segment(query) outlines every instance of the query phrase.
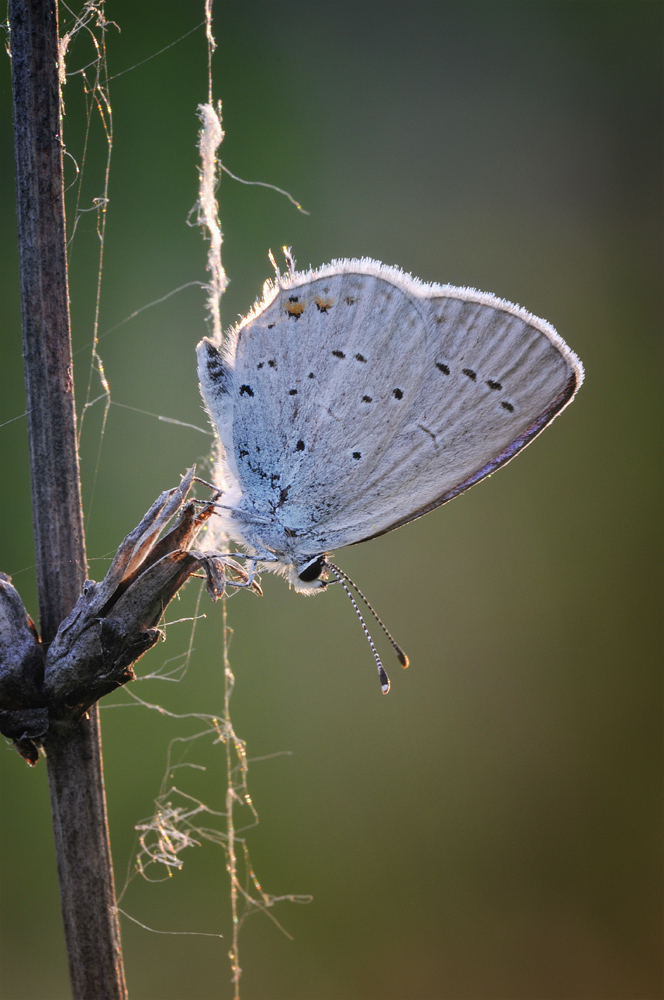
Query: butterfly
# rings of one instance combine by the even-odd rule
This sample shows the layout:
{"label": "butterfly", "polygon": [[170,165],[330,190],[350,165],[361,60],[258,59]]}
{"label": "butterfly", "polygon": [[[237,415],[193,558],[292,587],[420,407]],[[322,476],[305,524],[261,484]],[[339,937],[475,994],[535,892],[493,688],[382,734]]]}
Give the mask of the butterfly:
{"label": "butterfly", "polygon": [[535,438],[573,398],[584,378],[582,363],[548,322],[509,302],[469,288],[424,283],[398,269],[369,259],[337,260],[319,269],[297,272],[288,254],[289,273],[266,283],[261,301],[229,332],[222,346],[204,338],[197,347],[201,392],[221,443],[216,482],[223,491],[222,530],[243,546],[258,568],[283,573],[298,593],[317,593],[328,585],[330,550],[376,537],[417,518],[452,499],[504,465]]}

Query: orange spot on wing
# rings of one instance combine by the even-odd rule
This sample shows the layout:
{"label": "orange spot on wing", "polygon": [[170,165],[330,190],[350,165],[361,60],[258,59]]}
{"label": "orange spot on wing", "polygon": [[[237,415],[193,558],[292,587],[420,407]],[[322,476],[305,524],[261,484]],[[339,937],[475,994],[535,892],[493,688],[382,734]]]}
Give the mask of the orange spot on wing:
{"label": "orange spot on wing", "polygon": [[285,307],[289,315],[298,317],[302,314],[305,308],[304,303],[298,302],[287,302]]}
{"label": "orange spot on wing", "polygon": [[327,312],[331,308],[333,304],[333,300],[331,298],[327,298],[315,297],[314,301],[316,305],[320,312]]}

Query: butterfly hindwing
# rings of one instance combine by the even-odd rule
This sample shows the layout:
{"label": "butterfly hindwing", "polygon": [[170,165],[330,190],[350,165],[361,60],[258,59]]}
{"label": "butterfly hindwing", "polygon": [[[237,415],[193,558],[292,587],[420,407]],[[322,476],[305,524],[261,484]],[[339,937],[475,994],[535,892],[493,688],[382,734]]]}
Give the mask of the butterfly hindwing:
{"label": "butterfly hindwing", "polygon": [[342,518],[349,501],[388,462],[391,445],[419,391],[426,351],[427,325],[416,304],[396,286],[377,278],[363,279],[352,273],[310,282],[305,289],[282,289],[268,307],[239,331],[235,360],[236,393],[233,430],[236,463],[244,492],[251,497],[259,512],[273,513],[276,506],[284,523],[292,530],[313,532],[318,524]]}

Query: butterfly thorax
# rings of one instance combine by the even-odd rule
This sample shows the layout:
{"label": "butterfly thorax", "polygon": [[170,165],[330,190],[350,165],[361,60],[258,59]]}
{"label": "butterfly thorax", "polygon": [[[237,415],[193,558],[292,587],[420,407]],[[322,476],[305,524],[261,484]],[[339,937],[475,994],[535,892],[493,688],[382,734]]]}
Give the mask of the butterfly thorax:
{"label": "butterfly thorax", "polygon": [[288,511],[283,514],[244,508],[240,505],[230,510],[226,509],[223,517],[225,533],[242,546],[246,552],[255,562],[256,567],[262,571],[270,571],[284,575],[299,593],[314,593],[326,588],[325,580],[320,578],[324,568],[325,553],[307,551],[302,540],[307,538],[306,528],[295,526],[293,517],[288,517]]}

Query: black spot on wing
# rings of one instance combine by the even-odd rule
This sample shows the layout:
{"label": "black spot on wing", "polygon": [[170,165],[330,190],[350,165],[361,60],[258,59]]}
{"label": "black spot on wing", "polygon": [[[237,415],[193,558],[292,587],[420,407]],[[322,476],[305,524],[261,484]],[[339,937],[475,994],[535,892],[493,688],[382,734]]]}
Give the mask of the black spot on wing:
{"label": "black spot on wing", "polygon": [[359,362],[366,363],[367,359],[360,353],[356,353],[354,356],[357,361]]}
{"label": "black spot on wing", "polygon": [[502,389],[502,384],[498,381],[491,379],[487,379],[486,383],[489,388],[493,390],[498,390],[498,391]]}
{"label": "black spot on wing", "polygon": [[514,407],[510,402],[506,401],[501,401],[501,407],[508,411],[509,413],[514,412]]}
{"label": "black spot on wing", "polygon": [[289,395],[293,396],[298,394],[298,390],[294,388],[289,390]]}
{"label": "black spot on wing", "polygon": [[332,352],[333,356],[334,356],[340,359],[345,359],[346,356],[344,352],[340,350],[333,350]]}
{"label": "black spot on wing", "polygon": [[462,373],[468,377],[472,381],[476,381],[477,373],[473,370],[469,368],[462,369]]}
{"label": "black spot on wing", "polygon": [[436,368],[440,371],[445,375],[449,375],[450,371],[449,367],[445,363],[439,362],[435,363]]}
{"label": "black spot on wing", "polygon": [[401,400],[403,397],[403,392],[400,388],[397,388],[393,389],[393,395],[396,399]]}
{"label": "black spot on wing", "polygon": [[246,395],[252,397],[255,395],[252,389],[249,385],[244,384],[240,386],[240,395]]}
{"label": "black spot on wing", "polygon": [[357,460],[361,459],[361,453],[355,450],[352,454],[353,459]]}
{"label": "black spot on wing", "polygon": [[363,395],[362,398],[362,402],[367,403],[371,403],[372,401],[372,397],[367,395]]}
{"label": "black spot on wing", "polygon": [[303,451],[305,448],[304,440],[299,439],[296,445],[296,450],[299,451]]}

